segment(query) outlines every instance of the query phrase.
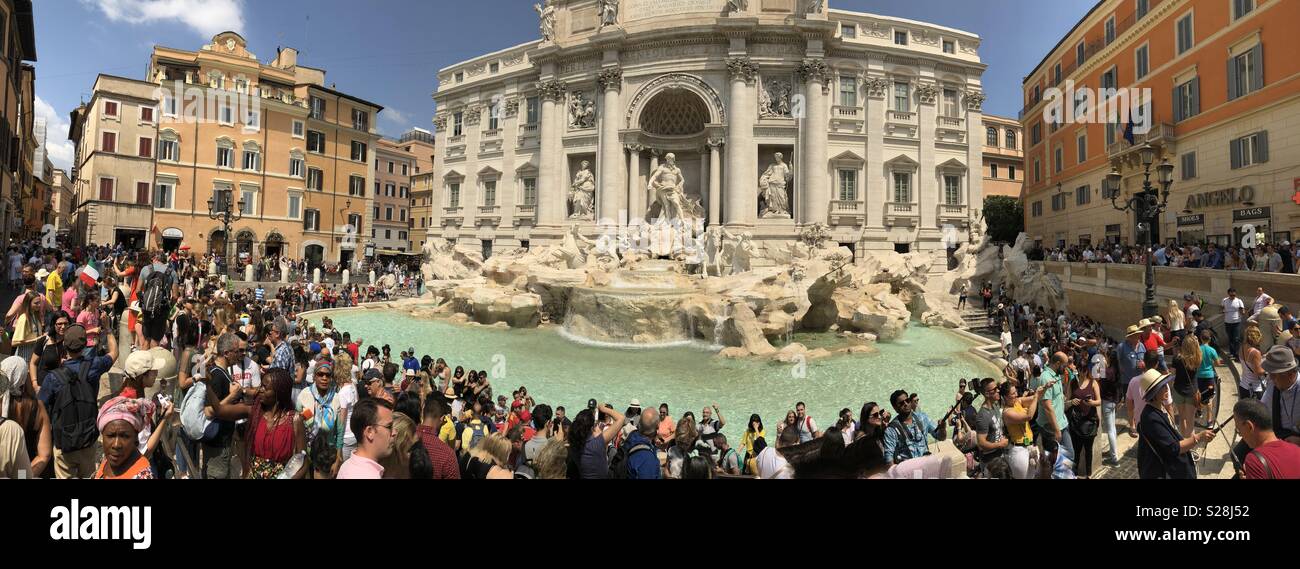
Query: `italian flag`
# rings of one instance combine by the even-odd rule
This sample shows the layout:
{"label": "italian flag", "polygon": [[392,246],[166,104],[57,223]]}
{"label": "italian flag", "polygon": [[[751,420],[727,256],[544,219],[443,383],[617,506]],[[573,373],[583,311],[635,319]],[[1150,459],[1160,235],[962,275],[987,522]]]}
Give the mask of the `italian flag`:
{"label": "italian flag", "polygon": [[80,280],[88,287],[92,287],[96,285],[98,280],[100,277],[100,272],[93,259],[92,258],[82,270],[79,276]]}

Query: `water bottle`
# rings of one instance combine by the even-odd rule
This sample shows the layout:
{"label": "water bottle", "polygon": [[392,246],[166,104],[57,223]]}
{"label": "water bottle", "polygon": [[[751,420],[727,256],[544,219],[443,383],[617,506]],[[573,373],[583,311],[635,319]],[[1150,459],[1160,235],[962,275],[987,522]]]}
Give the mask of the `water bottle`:
{"label": "water bottle", "polygon": [[277,477],[277,479],[291,479],[304,464],[306,453],[304,452],[298,452],[288,461],[285,467]]}

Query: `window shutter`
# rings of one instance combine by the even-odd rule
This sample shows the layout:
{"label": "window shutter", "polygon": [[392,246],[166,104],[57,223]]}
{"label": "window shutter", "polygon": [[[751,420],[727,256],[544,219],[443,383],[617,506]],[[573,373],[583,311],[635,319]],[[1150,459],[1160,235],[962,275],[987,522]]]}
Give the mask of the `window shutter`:
{"label": "window shutter", "polygon": [[1227,81],[1228,87],[1228,100],[1234,100],[1239,97],[1239,93],[1237,91],[1237,84],[1238,74],[1235,56],[1228,59]]}
{"label": "window shutter", "polygon": [[1264,86],[1264,62],[1262,52],[1262,43],[1252,49],[1253,64],[1251,83],[1251,89],[1254,90],[1262,89]]}
{"label": "window shutter", "polygon": [[1262,131],[1256,135],[1256,155],[1258,162],[1263,163],[1268,162],[1269,158],[1268,145],[1268,131]]}
{"label": "window shutter", "polygon": [[1230,141],[1230,147],[1231,169],[1238,169],[1242,167],[1242,156],[1241,154],[1240,139]]}
{"label": "window shutter", "polygon": [[1173,90],[1172,100],[1173,102],[1174,115],[1173,120],[1176,122],[1180,122],[1185,118],[1182,114],[1183,110],[1182,97],[1182,91],[1181,86],[1176,86]]}
{"label": "window shutter", "polygon": [[1192,116],[1198,115],[1201,111],[1199,93],[1199,77],[1191,79],[1189,89],[1191,98],[1190,109]]}

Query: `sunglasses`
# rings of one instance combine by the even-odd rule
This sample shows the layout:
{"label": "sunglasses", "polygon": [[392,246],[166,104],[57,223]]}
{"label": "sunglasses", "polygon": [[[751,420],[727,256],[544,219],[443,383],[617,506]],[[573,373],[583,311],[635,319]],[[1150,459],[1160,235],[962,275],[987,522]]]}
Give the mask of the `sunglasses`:
{"label": "sunglasses", "polygon": [[386,429],[390,431],[390,434],[393,430],[394,424],[395,423],[391,422],[387,424],[376,424],[370,425],[377,427]]}

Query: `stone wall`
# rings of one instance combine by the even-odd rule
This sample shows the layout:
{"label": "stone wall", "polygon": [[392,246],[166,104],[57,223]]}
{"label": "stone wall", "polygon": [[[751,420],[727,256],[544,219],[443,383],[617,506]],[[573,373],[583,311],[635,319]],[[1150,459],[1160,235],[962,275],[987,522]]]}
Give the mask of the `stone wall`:
{"label": "stone wall", "polygon": [[[1058,275],[1067,294],[1069,310],[1099,320],[1115,338],[1122,335],[1124,328],[1140,319],[1145,287],[1145,266],[1135,265],[1041,262],[1046,272]],[[1155,272],[1157,303],[1162,311],[1171,298],[1176,300],[1181,308],[1183,295],[1190,291],[1196,293],[1207,302],[1201,309],[1207,318],[1213,319],[1222,312],[1219,304],[1229,287],[1235,287],[1248,308],[1256,296],[1256,288],[1261,287],[1280,304],[1300,309],[1300,276],[1287,274],[1163,267],[1156,267]]]}

